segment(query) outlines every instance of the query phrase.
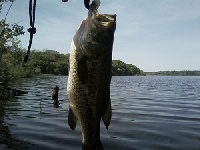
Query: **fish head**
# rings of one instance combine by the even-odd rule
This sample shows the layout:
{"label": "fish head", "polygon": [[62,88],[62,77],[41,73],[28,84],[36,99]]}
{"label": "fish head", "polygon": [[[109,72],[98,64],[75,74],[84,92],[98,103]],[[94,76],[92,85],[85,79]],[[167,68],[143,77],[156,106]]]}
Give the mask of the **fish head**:
{"label": "fish head", "polygon": [[115,15],[107,14],[99,14],[95,4],[92,4],[88,12],[88,16],[86,20],[87,20],[87,27],[90,33],[91,32],[100,33],[100,35],[103,31],[104,32],[108,30],[112,31],[114,34],[114,32],[116,28],[116,15],[114,14]]}
{"label": "fish head", "polygon": [[94,50],[100,53],[104,53],[104,50],[108,51],[107,50],[107,48],[113,45],[114,35],[114,33],[116,29],[116,15],[104,14],[100,14],[96,11],[92,11],[92,12],[89,11],[87,26],[87,39],[89,40],[88,42],[92,48]]}
{"label": "fish head", "polygon": [[99,55],[108,51],[108,48],[111,52],[112,50],[112,49],[114,38],[114,34],[116,27],[116,15],[104,14],[99,14],[96,8],[92,7],[90,7],[90,9],[88,13],[88,17],[83,20],[79,29],[78,30],[76,35],[74,39],[75,45],[78,45],[80,50],[86,55],[89,56]]}
{"label": "fish head", "polygon": [[[112,39],[116,28],[116,15],[104,14],[98,14],[98,13],[94,16],[95,17],[90,19],[91,23],[89,24],[90,28],[89,26],[89,30],[88,32],[92,35],[92,39],[98,41],[96,42],[100,42],[104,39],[105,40],[109,40],[111,37]],[[92,34],[93,33],[95,34]]]}

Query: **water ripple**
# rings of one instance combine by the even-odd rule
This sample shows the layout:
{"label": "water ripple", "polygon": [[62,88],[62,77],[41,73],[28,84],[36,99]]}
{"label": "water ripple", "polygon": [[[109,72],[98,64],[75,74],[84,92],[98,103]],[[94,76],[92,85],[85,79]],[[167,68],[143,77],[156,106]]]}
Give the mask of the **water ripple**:
{"label": "water ripple", "polygon": [[[179,150],[200,149],[200,82],[200,77],[169,77],[147,76],[145,77],[113,77],[111,85],[111,92],[112,108],[113,114],[111,123],[108,130],[106,130],[104,125],[101,121],[101,137],[105,150],[120,150],[124,149],[129,150]],[[23,81],[16,84],[17,87],[28,91],[28,94],[16,98],[9,102],[6,108],[6,115],[5,119],[8,124],[12,134],[19,139],[34,144],[27,149],[35,150],[36,149],[61,149],[59,150],[70,149],[79,150],[81,147],[81,135],[79,124],[74,132],[67,126],[68,104],[66,92],[67,76],[44,76],[30,79],[24,79]],[[54,108],[52,99],[51,98],[51,90],[55,85],[59,85],[60,89],[59,94],[59,98],[60,104],[58,108]]]}

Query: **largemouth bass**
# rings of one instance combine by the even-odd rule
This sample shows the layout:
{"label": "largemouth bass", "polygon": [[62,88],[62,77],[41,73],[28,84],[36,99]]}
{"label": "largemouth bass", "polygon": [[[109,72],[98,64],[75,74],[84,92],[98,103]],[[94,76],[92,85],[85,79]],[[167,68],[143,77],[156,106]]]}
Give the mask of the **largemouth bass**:
{"label": "largemouth bass", "polygon": [[98,14],[95,4],[91,4],[88,14],[87,18],[83,20],[72,41],[70,52],[70,64],[68,80],[67,90],[69,102],[69,106],[68,123],[71,129],[74,130],[76,126],[77,121],[79,121],[81,126],[82,134],[82,150],[99,150],[103,148],[100,138],[100,122],[101,118],[102,118],[107,130],[110,123],[112,111],[111,110],[110,90],[112,59],[112,51],[114,38],[114,34],[116,27],[116,15]]}

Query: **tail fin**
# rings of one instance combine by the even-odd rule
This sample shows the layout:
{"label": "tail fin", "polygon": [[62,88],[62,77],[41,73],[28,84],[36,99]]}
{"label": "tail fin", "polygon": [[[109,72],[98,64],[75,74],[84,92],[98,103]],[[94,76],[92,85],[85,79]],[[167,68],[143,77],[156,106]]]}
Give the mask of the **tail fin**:
{"label": "tail fin", "polygon": [[82,143],[82,150],[104,150],[103,146],[101,141],[98,142],[100,143],[96,145],[92,145],[87,143]]}

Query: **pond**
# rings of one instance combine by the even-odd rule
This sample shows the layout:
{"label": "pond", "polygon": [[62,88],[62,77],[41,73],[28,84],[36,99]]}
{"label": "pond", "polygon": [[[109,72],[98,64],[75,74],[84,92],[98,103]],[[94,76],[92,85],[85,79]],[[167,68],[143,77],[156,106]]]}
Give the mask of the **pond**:
{"label": "pond", "polygon": [[[179,150],[200,149],[200,77],[184,77],[162,76],[134,76],[132,77],[113,77],[111,85],[111,95],[113,116],[108,131],[101,121],[101,139],[105,150],[175,150]],[[52,150],[81,150],[81,132],[79,124],[74,132],[70,129],[67,122],[68,110],[68,101],[66,89],[67,81],[67,76],[40,76],[29,79],[24,79],[16,83],[16,87],[28,92],[28,94],[9,99],[0,99],[0,116],[0,149],[15,149],[41,150],[45,149]],[[52,90],[57,84],[59,87],[59,106],[56,108],[51,96]]]}

